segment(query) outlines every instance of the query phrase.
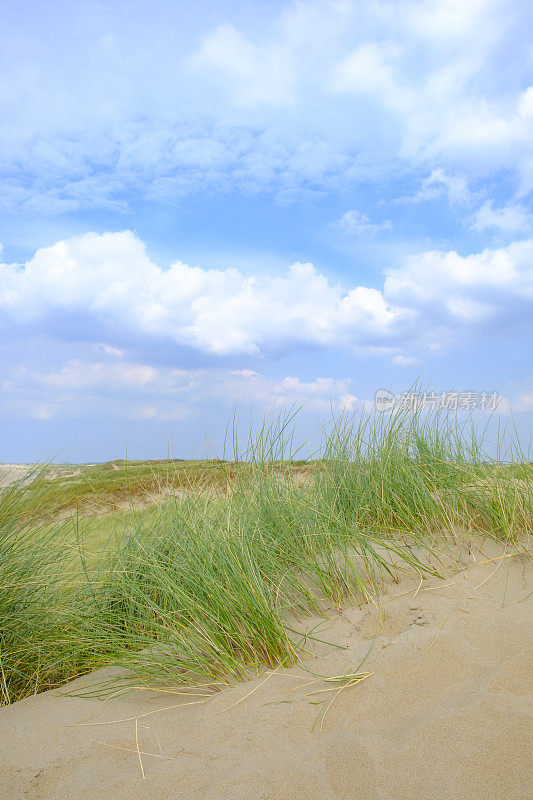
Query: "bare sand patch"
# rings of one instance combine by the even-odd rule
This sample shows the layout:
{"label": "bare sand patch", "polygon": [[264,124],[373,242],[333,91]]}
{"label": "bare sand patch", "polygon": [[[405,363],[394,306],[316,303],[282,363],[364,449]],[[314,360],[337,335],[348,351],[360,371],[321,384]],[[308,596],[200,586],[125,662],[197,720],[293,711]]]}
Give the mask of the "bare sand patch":
{"label": "bare sand patch", "polygon": [[0,488],[6,487],[23,479],[32,469],[31,465],[26,464],[4,463],[0,465]]}
{"label": "bare sand patch", "polygon": [[[315,635],[341,646],[341,650],[313,642],[313,654],[298,667],[266,673],[250,682],[239,684],[200,703],[205,698],[148,691],[105,702],[62,696],[54,690],[0,710],[0,781],[4,800],[78,800],[213,800],[516,800],[533,797],[530,748],[532,729],[533,633],[531,623],[531,560],[486,541],[470,564],[444,580],[433,579],[421,585],[409,579],[390,585],[378,611],[373,605],[334,611]],[[340,675],[356,668],[373,645],[360,671],[372,673],[367,679],[337,694],[338,686],[312,677],[302,666],[320,675]],[[318,716],[326,707],[315,702],[333,700],[321,724]],[[70,689],[84,685],[88,678],[71,683]],[[306,621],[311,628],[319,619]]]}
{"label": "bare sand patch", "polygon": [[75,466],[53,465],[38,465],[14,463],[0,463],[0,488],[5,488],[26,478],[30,480],[36,477],[44,475],[47,479],[51,480],[76,476],[81,474],[81,470]]}

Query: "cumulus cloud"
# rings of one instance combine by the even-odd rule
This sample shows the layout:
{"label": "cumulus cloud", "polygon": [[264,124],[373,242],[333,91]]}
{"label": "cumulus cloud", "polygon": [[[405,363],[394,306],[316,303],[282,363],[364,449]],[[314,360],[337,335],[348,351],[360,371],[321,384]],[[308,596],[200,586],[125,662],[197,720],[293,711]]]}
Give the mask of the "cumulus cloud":
{"label": "cumulus cloud", "polygon": [[[378,290],[361,286],[344,291],[318,272],[312,264],[297,263],[292,265],[285,276],[245,275],[237,269],[203,269],[175,261],[166,271],[150,260],[143,244],[132,232],[89,234],[59,242],[51,247],[40,249],[24,267],[4,264],[0,268],[0,309],[15,321],[28,324],[61,313],[90,316],[102,330],[121,328],[134,334],[155,339],[165,339],[218,356],[239,354],[258,355],[302,347],[320,347],[385,339],[399,312],[391,310]],[[74,318],[70,326],[73,337],[80,333]]]}
{"label": "cumulus cloud", "polygon": [[[167,341],[218,357],[242,355],[258,357],[280,355],[293,350],[315,348],[347,348],[355,352],[371,347],[387,352],[410,340],[432,347],[489,322],[499,331],[517,324],[530,325],[533,294],[533,240],[516,241],[508,246],[465,256],[453,251],[427,251],[406,258],[399,268],[387,269],[381,289],[362,285],[339,286],[309,263],[294,263],[284,275],[246,274],[237,269],[207,269],[175,261],[165,270],[150,259],[143,242],[130,231],[101,234],[88,233],[39,250],[26,265],[0,264],[0,314],[22,327],[44,330],[54,322],[58,337],[83,338],[85,326],[105,353],[117,358],[121,356],[121,341],[141,337],[148,347]],[[62,314],[68,316],[68,326],[57,325]]]}
{"label": "cumulus cloud", "polygon": [[421,315],[425,309],[427,314],[435,313],[448,318],[450,325],[472,324],[489,319],[496,320],[503,315],[509,314],[527,321],[530,317],[533,298],[533,240],[523,240],[498,249],[486,249],[479,253],[463,257],[454,251],[430,251],[407,258],[402,268],[387,270],[384,288],[384,292],[389,302],[403,305],[414,309]]}

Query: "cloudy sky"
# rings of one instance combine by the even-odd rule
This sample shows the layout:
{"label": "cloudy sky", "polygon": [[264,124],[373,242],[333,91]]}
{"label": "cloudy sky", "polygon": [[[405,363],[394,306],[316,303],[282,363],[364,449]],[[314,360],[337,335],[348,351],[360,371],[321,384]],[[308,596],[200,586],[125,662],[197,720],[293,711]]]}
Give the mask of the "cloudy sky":
{"label": "cloudy sky", "polygon": [[419,375],[434,391],[497,392],[510,402],[526,448],[533,429],[532,329],[533,325],[533,53],[530,42],[533,6],[525,0],[267,0],[99,0],[4,1],[0,2],[0,243],[0,461],[44,459],[91,461],[119,457],[163,457],[171,440],[175,456],[200,455],[206,439],[218,447],[232,406],[262,408],[273,401],[304,402],[308,419],[323,419],[334,409],[362,407],[381,388],[405,391]]}

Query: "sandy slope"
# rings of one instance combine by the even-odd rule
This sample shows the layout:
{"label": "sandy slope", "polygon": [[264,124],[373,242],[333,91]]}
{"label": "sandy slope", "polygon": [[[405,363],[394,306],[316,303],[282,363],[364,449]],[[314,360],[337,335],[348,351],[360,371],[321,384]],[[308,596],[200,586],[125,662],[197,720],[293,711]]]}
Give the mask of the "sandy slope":
{"label": "sandy slope", "polygon": [[[0,710],[0,796],[5,800],[33,799],[104,800],[234,800],[329,800],[351,798],[373,800],[525,800],[533,795],[528,739],[532,733],[532,630],[530,612],[531,563],[522,556],[471,566],[443,582],[431,580],[415,594],[417,586],[406,581],[391,586],[381,605],[385,620],[363,669],[373,673],[367,680],[338,694],[325,718],[322,732],[311,729],[319,708],[309,702],[334,695],[306,695],[329,685],[321,681],[302,687],[311,678],[300,668],[275,672],[218,694],[203,705],[191,705],[150,713],[181,701],[177,696],[148,693],[105,703],[59,696],[50,692]],[[343,650],[321,646],[305,665],[322,674],[338,674],[356,666],[369,647],[376,617],[373,608],[349,609],[327,622],[320,636],[343,645]],[[478,562],[504,554],[503,548],[487,543],[474,555]],[[136,750],[136,728],[145,779]]]}
{"label": "sandy slope", "polygon": [[31,469],[31,465],[23,464],[18,464],[2,463],[0,466],[0,488],[8,486],[22,479]]}

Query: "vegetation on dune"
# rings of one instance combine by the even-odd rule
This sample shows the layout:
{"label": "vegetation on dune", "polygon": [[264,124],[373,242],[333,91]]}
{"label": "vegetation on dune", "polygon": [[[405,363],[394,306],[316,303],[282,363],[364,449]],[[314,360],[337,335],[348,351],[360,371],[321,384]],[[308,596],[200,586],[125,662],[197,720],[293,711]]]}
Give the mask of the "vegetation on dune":
{"label": "vegetation on dune", "polygon": [[511,541],[533,529],[532,470],[518,450],[488,460],[476,430],[461,428],[450,418],[404,413],[339,418],[328,427],[317,459],[302,467],[292,460],[291,415],[267,423],[232,462],[193,462],[100,466],[90,478],[103,493],[116,492],[120,478],[127,497],[135,470],[157,476],[159,493],[169,486],[191,489],[144,512],[129,514],[127,527],[97,557],[88,534],[84,536],[68,522],[37,526],[38,515],[73,505],[68,481],[37,480],[30,486],[12,488],[0,498],[0,673],[2,702],[7,703],[109,663],[123,666],[120,676],[86,690],[98,694],[160,683],[220,682],[243,678],[249,669],[295,663],[304,645],[296,632],[296,620],[312,612],[321,613],[323,597],[338,607],[344,602],[361,602],[380,591],[384,575],[404,570],[424,576],[438,573],[438,547],[466,532],[478,532]]}
{"label": "vegetation on dune", "polygon": [[[71,532],[63,525],[44,526],[37,509],[38,491],[33,489],[29,504],[27,494],[14,485],[0,496],[0,704],[6,704],[55,685],[76,673],[79,653],[70,651],[67,631],[86,607],[80,585],[75,590],[71,580],[78,568],[71,545]],[[27,511],[31,504],[31,516]]]}
{"label": "vegetation on dune", "polygon": [[106,463],[82,466],[67,471],[43,470],[25,491],[25,513],[42,515],[75,510],[85,513],[113,510],[133,501],[148,502],[163,491],[188,490],[210,486],[219,486],[225,483],[225,472],[220,461],[197,460],[193,461],[178,460],[130,461],[119,459]]}

